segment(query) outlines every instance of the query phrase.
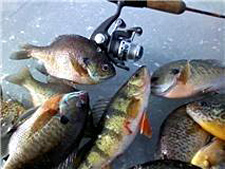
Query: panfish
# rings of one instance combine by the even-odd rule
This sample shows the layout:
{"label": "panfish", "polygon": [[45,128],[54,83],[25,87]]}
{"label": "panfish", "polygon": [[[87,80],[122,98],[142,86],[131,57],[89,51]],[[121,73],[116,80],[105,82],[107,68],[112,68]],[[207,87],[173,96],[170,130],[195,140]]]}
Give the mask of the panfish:
{"label": "panfish", "polygon": [[185,98],[200,95],[206,93],[223,93],[225,89],[225,66],[222,61],[216,60],[203,60],[199,59],[197,60],[180,60],[171,62],[164,65],[157,69],[153,74],[151,80],[152,86],[152,93],[155,95],[161,96],[169,98]]}
{"label": "panfish", "polygon": [[77,91],[74,87],[66,84],[59,81],[44,83],[35,79],[31,74],[28,67],[23,67],[18,73],[5,77],[5,80],[12,83],[23,87],[28,90],[30,94],[32,99],[32,103],[34,107],[41,105],[43,103],[52,96],[54,95],[68,93],[75,91]]}
{"label": "panfish", "polygon": [[187,162],[191,162],[191,160],[198,150],[204,146],[208,141],[210,137],[210,134],[205,131],[187,114],[186,109],[186,105],[183,105],[175,110],[166,118],[161,127],[160,132],[158,144],[157,156],[162,159],[170,159],[183,161]]}
{"label": "panfish", "polygon": [[89,101],[88,94],[82,91],[65,94],[55,95],[42,104],[32,116],[19,126],[17,130],[12,136],[9,143],[9,156],[3,168],[4,169],[44,169],[49,169],[57,166],[64,160],[65,160],[72,150],[74,151],[76,147],[78,147],[83,134],[89,109]]}
{"label": "panfish", "polygon": [[221,163],[225,163],[225,141],[221,140],[217,138],[214,138],[211,142],[202,148],[196,153],[191,162],[193,164],[202,168],[203,169],[211,169],[211,168],[219,166]]}
{"label": "panfish", "polygon": [[215,95],[217,96],[209,97],[199,100],[195,101],[187,105],[187,112],[202,128],[210,133],[215,136],[225,141],[225,95]]}
{"label": "panfish", "polygon": [[157,161],[152,161],[142,164],[137,165],[130,168],[131,169],[202,169],[198,167],[185,162],[180,161],[176,160],[155,160]]}
{"label": "panfish", "polygon": [[147,67],[143,66],[137,70],[130,78],[117,92],[113,97],[110,102],[107,106],[99,123],[98,127],[100,131],[96,139],[93,143],[87,154],[78,169],[98,169],[103,168],[109,165],[113,160],[124,152],[129,146],[133,141],[139,132],[146,135],[146,136],[151,137],[151,128],[146,114],[149,101],[150,91],[150,76]]}
{"label": "panfish", "polygon": [[50,45],[46,46],[36,46],[28,44],[22,47],[21,51],[16,52],[11,55],[11,59],[23,59],[34,58],[43,64],[38,66],[38,70],[43,73],[58,78],[70,81],[76,84],[95,84],[99,83],[104,80],[108,79],[112,77],[116,74],[115,69],[108,59],[107,54],[100,50],[94,42],[84,37],[77,35],[61,35],[54,40]]}
{"label": "panfish", "polygon": [[6,155],[7,151],[7,146],[10,136],[5,136],[5,134],[8,130],[26,110],[26,109],[23,104],[18,101],[15,99],[13,99],[9,96],[4,95],[3,96],[1,84],[0,87],[1,91],[0,104],[0,112],[1,134],[1,156],[2,156]]}

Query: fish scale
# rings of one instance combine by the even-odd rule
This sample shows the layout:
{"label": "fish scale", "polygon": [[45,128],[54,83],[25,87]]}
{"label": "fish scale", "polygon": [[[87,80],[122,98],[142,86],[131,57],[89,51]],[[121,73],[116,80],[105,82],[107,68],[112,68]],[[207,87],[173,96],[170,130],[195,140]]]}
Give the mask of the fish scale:
{"label": "fish scale", "polygon": [[[10,141],[9,146],[9,157],[2,169],[18,169],[43,168],[47,169],[58,166],[72,151],[76,149],[81,139],[86,122],[86,117],[87,119],[89,105],[87,92],[80,92],[75,92],[61,95],[57,95],[52,97],[48,100],[27,120],[21,125],[13,135]],[[69,120],[67,123],[62,123],[60,119],[62,111],[65,117]]]}
{"label": "fish scale", "polygon": [[[98,169],[106,167],[107,165],[119,155],[121,155],[134,139],[140,129],[140,124],[144,113],[147,108],[150,91],[150,76],[145,65],[136,71],[132,76],[117,92],[111,100],[109,104],[104,112],[99,124],[100,133],[96,139],[94,144],[90,150],[86,155],[85,159],[78,168],[81,169]],[[138,111],[137,112],[133,112],[130,107],[135,99],[141,102],[138,104],[133,104],[140,107],[133,109]]]}
{"label": "fish scale", "polygon": [[198,124],[202,126],[203,130],[204,129],[213,135],[218,137],[223,140],[225,140],[225,136],[224,132],[225,128],[225,95],[217,95],[213,97],[209,97],[199,100],[195,101],[187,105],[187,112]]}
{"label": "fish scale", "polygon": [[180,107],[171,113],[163,123],[163,124],[161,128],[159,141],[158,143],[159,147],[157,151],[157,155],[161,158],[169,159],[178,160],[189,162],[197,151],[203,146],[206,144],[210,135],[205,131],[187,115],[186,110],[186,105]]}
{"label": "fish scale", "polygon": [[35,106],[39,106],[40,105],[48,99],[54,95],[67,93],[76,91],[76,89],[72,86],[67,85],[58,80],[56,83],[56,81],[54,82],[44,83],[35,79],[32,75],[28,67],[23,67],[18,73],[11,75],[7,76],[5,79],[10,82],[23,87],[28,90],[31,96],[33,105]]}
{"label": "fish scale", "polygon": [[72,82],[76,84],[95,84],[112,77],[116,74],[115,69],[104,52],[99,52],[97,45],[90,40],[84,37],[77,35],[61,35],[53,41],[50,45],[44,46],[36,46],[28,44],[23,47],[22,50],[15,53],[9,58],[14,59],[28,59],[32,57],[42,62],[43,64],[39,70],[44,74],[48,74],[57,78],[63,79],[63,80],[68,82]]}
{"label": "fish scale", "polygon": [[[47,125],[47,127],[43,128],[45,129],[38,132],[33,135],[33,139],[31,141],[27,140],[26,145],[23,152],[25,153],[21,154],[21,152],[17,152],[20,153],[18,157],[24,156],[23,157],[23,159],[15,159],[15,161],[19,166],[18,161],[18,160],[22,162],[24,161],[24,158],[28,158],[29,159],[37,155],[38,154],[43,150],[43,152],[46,151],[46,146],[52,146],[57,145],[60,141],[59,137],[60,138],[62,138],[64,136],[63,133],[59,132],[52,132],[54,128],[54,127]],[[60,123],[61,122],[55,121],[57,120],[52,120],[53,124],[51,125],[56,125]],[[50,140],[48,136],[51,135]],[[41,142],[42,142],[42,144],[38,144]],[[12,166],[14,165],[13,163]],[[61,131],[63,131],[62,129]],[[57,124],[54,124],[55,123]]]}
{"label": "fish scale", "polygon": [[191,66],[191,69],[195,70],[193,74],[197,77],[195,78],[191,78],[191,80],[196,80],[193,82],[198,83],[196,82],[200,82],[202,81],[198,78],[200,78],[205,81],[204,76],[207,75],[211,77],[212,78],[208,79],[208,82],[212,81],[215,77],[215,75],[217,76],[222,74],[224,73],[225,75],[225,68],[213,66],[213,65],[207,62],[202,62],[194,60],[192,61],[190,61]]}
{"label": "fish scale", "polygon": [[195,60],[180,60],[171,62],[164,65],[160,67],[153,73],[152,78],[152,93],[156,95],[165,97],[170,98],[186,98],[200,95],[211,92],[214,93],[223,93],[225,90],[225,84],[222,82],[225,81],[225,66],[221,61],[217,60],[201,59]]}

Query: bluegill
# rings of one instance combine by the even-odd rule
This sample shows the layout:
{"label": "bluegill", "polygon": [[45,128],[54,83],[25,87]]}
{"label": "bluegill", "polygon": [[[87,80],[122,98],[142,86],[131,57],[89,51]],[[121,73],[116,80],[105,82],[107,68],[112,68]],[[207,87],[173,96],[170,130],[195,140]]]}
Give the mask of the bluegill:
{"label": "bluegill", "polygon": [[221,164],[221,163],[225,163],[225,141],[221,140],[217,138],[214,138],[211,142],[199,150],[192,159],[191,163],[202,168],[203,169],[210,169],[213,167],[215,167]]}
{"label": "bluegill", "polygon": [[160,158],[167,159],[179,160],[187,162],[190,162],[193,157],[197,151],[205,145],[208,141],[210,137],[210,134],[205,131],[187,114],[186,105],[183,105],[172,112],[166,119],[162,124],[158,143],[159,145],[157,154]]}
{"label": "bluegill", "polygon": [[11,59],[22,59],[35,58],[39,60],[43,65],[38,68],[41,72],[58,78],[67,80],[77,84],[95,84],[112,77],[116,74],[115,69],[108,59],[105,53],[98,48],[96,44],[92,41],[84,37],[77,35],[61,35],[54,40],[50,45],[46,46],[36,46],[28,44],[23,46],[22,50],[15,53],[11,55]]}
{"label": "bluegill", "polygon": [[151,137],[151,129],[146,113],[149,101],[150,91],[150,76],[147,67],[143,66],[136,71],[130,78],[117,92],[113,97],[110,102],[107,106],[105,110],[101,119],[98,127],[100,132],[86,156],[84,160],[78,168],[81,169],[98,169],[103,168],[109,165],[115,158],[123,153],[129,146],[133,141],[139,132],[148,136]]}
{"label": "bluegill", "polygon": [[225,141],[225,95],[215,95],[217,96],[209,97],[199,100],[195,101],[187,105],[187,112],[202,128],[210,133],[215,136]]}
{"label": "bluegill", "polygon": [[18,73],[5,77],[5,81],[6,79],[7,81],[23,87],[28,90],[30,94],[32,99],[32,103],[35,107],[40,105],[43,103],[52,96],[58,94],[70,93],[71,92],[75,91],[77,90],[73,87],[69,85],[63,83],[59,81],[44,83],[35,79],[31,74],[28,67],[23,67]]}
{"label": "bluegill", "polygon": [[153,161],[138,165],[135,166],[129,169],[202,169],[198,167],[185,162],[180,161],[176,160],[155,160],[157,161]]}
{"label": "bluegill", "polygon": [[12,136],[10,140],[9,147],[9,157],[2,169],[28,169],[33,168],[46,169],[55,167],[59,165],[61,161],[65,160],[72,150],[79,146],[80,139],[81,139],[83,134],[83,130],[86,124],[86,119],[88,114],[89,108],[89,102],[88,93],[80,91],[66,94],[56,95],[47,100],[34,114],[21,125],[19,126],[17,130]]}
{"label": "bluegill", "polygon": [[168,63],[162,66],[154,72],[151,79],[152,85],[152,93],[156,95],[165,97],[170,98],[185,98],[202,94],[210,92],[222,93],[225,89],[225,66],[222,61],[216,60],[202,60],[180,60]]}

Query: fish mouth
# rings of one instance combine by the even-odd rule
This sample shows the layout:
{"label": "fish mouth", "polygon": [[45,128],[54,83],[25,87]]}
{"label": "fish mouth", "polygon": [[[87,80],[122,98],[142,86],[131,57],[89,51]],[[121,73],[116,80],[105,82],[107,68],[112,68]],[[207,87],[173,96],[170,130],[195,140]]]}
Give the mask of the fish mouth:
{"label": "fish mouth", "polygon": [[143,77],[142,76],[143,80],[142,79],[143,83],[140,87],[139,85],[140,90],[138,91],[141,91],[137,93],[136,96],[139,96],[149,92],[150,90],[151,85],[150,78],[150,74],[149,74],[147,69],[146,66],[144,66],[144,65],[140,67],[137,71],[137,72],[140,71],[145,71]]}
{"label": "fish mouth", "polygon": [[60,105],[63,105],[68,106],[74,103],[76,98],[80,100],[81,100],[81,101],[84,105],[88,100],[88,93],[84,91],[78,91],[74,92],[65,94],[61,100]]}
{"label": "fish mouth", "polygon": [[93,73],[90,69],[86,69],[88,70],[88,73],[91,78],[94,82],[100,82],[111,78],[116,75],[114,74],[116,73],[109,75],[103,76],[99,76],[97,72],[95,72]]}
{"label": "fish mouth", "polygon": [[[164,85],[153,85],[152,84],[151,89],[154,94],[160,95],[158,96],[163,96],[170,92],[176,85],[176,81],[174,80],[170,85],[166,85],[162,86]],[[164,86],[167,86],[166,89]],[[164,90],[162,89],[165,88]]]}

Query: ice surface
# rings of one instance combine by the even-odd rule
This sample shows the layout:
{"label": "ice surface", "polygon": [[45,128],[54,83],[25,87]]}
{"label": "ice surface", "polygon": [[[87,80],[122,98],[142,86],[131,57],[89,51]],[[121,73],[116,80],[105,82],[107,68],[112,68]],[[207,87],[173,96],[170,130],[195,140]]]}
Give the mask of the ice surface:
{"label": "ice surface", "polygon": [[[64,34],[78,34],[89,38],[95,28],[104,20],[115,12],[115,5],[105,1],[99,0],[85,1],[59,0],[55,1],[51,0],[39,1],[41,0],[3,1],[1,13],[2,15],[1,21],[2,33],[1,42],[2,50],[1,54],[2,60],[1,59],[2,67],[1,76],[17,72],[21,68],[25,65],[34,66],[34,60],[23,60],[19,61],[9,60],[10,54],[19,49],[20,45],[27,43],[38,45],[45,45],[50,43],[56,36]],[[195,59],[199,58],[206,59],[214,59],[225,60],[225,41],[225,20],[215,18],[187,12],[179,16],[148,9],[127,8],[122,11],[122,17],[126,22],[128,27],[137,26],[141,26],[144,31],[142,36],[136,38],[136,42],[144,46],[145,53],[144,57],[139,63],[146,64],[151,72],[161,65],[174,60],[183,59]],[[187,100],[170,100],[152,96],[149,106],[149,112],[153,129],[153,138],[150,140],[142,136],[138,136],[136,140],[126,152],[114,162],[115,168],[126,168],[131,165],[147,161],[153,159],[153,155],[156,145],[159,127],[166,115],[178,106],[184,103]],[[137,68],[135,65],[130,64],[131,68],[130,72],[118,69],[116,77],[99,85],[93,86],[81,86],[79,87],[90,92],[91,100],[92,103],[101,98],[107,98],[113,95],[114,93]],[[190,0],[186,2],[190,6],[220,13],[225,13],[225,5],[223,0],[218,0],[213,2],[207,1],[202,1]],[[9,91],[10,95],[24,101],[28,104],[26,91],[15,85],[3,82],[4,92]],[[41,75],[33,70],[31,70],[38,79]]]}

